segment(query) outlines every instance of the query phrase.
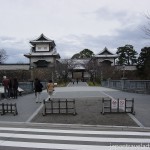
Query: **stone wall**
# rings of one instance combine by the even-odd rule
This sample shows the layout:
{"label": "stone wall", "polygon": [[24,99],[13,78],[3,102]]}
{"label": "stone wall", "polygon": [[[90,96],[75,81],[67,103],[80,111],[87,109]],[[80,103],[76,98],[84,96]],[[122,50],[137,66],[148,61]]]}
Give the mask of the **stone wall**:
{"label": "stone wall", "polygon": [[31,78],[31,74],[29,70],[0,70],[0,83],[2,81],[3,77],[3,76],[7,76],[9,79],[10,77],[13,78],[17,77],[18,81],[29,81]]}
{"label": "stone wall", "polygon": [[55,79],[55,77],[56,77],[54,73],[53,72],[52,74],[53,70],[52,68],[34,68],[36,69],[24,70],[20,70],[22,69],[16,70],[0,70],[0,84],[3,78],[3,76],[7,76],[8,78],[12,77],[11,78],[17,77],[18,81],[23,81],[21,82],[28,81],[32,81],[36,78],[38,78],[42,81],[48,81],[50,79]]}
{"label": "stone wall", "polygon": [[39,78],[41,81],[48,81],[48,80],[53,78],[54,80],[55,76],[54,73],[54,69],[52,68],[35,68],[31,70],[31,79]]}

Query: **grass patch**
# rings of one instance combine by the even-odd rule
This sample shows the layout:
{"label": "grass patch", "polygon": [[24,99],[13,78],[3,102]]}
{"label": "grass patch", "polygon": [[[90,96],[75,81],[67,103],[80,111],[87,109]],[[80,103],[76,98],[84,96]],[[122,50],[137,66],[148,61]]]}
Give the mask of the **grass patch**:
{"label": "grass patch", "polygon": [[68,82],[58,82],[57,85],[57,87],[64,87],[68,85]]}
{"label": "grass patch", "polygon": [[100,83],[88,81],[87,84],[90,86],[100,86]]}

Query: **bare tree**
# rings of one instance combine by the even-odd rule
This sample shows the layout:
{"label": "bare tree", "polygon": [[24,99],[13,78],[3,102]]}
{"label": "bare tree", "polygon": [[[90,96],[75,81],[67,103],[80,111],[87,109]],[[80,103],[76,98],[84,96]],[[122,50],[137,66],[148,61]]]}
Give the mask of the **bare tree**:
{"label": "bare tree", "polygon": [[4,49],[0,49],[0,64],[4,63],[7,58],[8,58],[8,55],[7,55],[5,50]]}
{"label": "bare tree", "polygon": [[143,27],[143,30],[147,37],[150,37],[150,14],[149,14],[145,15],[145,16],[147,20],[147,24]]}
{"label": "bare tree", "polygon": [[69,59],[64,59],[59,62],[58,60],[56,67],[56,70],[59,77],[65,80],[67,80],[69,69],[71,64],[71,60]]}

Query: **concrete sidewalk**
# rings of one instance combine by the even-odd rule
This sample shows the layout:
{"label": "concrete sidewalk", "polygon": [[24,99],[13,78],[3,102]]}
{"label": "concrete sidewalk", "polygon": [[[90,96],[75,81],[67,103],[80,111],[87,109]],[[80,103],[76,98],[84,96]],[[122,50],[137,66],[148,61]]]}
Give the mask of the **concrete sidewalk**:
{"label": "concrete sidewalk", "polygon": [[[16,103],[17,105],[18,115],[14,116],[14,115],[9,113],[5,115],[0,116],[0,121],[13,122],[27,122],[34,113],[39,110],[39,109],[41,105],[41,103],[36,103],[35,100],[35,95],[34,93],[32,94],[28,94],[20,96],[18,96],[18,99],[13,99],[1,100],[0,103],[12,103],[12,104]],[[47,92],[45,91],[44,90],[41,94],[41,101],[42,103],[43,99],[47,98],[48,96]]]}

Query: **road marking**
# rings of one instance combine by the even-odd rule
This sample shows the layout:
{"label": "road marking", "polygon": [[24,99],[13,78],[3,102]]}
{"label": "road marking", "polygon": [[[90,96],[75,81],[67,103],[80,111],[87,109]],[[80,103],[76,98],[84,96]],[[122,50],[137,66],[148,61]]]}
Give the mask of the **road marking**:
{"label": "road marking", "polygon": [[127,114],[136,122],[139,127],[144,127],[144,125],[133,115],[129,113]]}
{"label": "road marking", "polygon": [[[1,130],[0,137],[0,147],[4,146],[9,147],[32,148],[51,149],[55,149],[60,150],[58,149],[75,150],[149,150],[150,148],[150,132],[118,131],[109,131],[101,130],[103,131],[98,130],[98,131],[94,130],[66,129],[67,130],[58,128],[60,129],[53,128],[49,129],[49,126],[47,129],[39,128],[32,128],[27,126],[27,128],[18,128],[4,127],[0,127],[0,132]],[[133,136],[129,135],[134,135],[134,138]]]}
{"label": "road marking", "polygon": [[31,121],[40,111],[43,107],[43,102],[38,109],[37,107],[37,110],[30,116],[26,122],[27,123],[31,122]]}
{"label": "road marking", "polygon": [[0,140],[0,145],[3,146],[20,147],[31,148],[35,148],[52,149],[59,149],[63,150],[61,149],[72,150],[149,150],[150,148],[145,146],[146,147],[140,147],[140,145],[130,146],[126,145],[122,146],[122,147],[118,145],[119,146],[115,145],[105,146],[89,145],[84,145],[68,144],[60,144],[56,143],[58,144],[50,143],[41,143],[37,142],[39,143],[33,142],[22,142],[10,141],[6,141]]}
{"label": "road marking", "polygon": [[33,139],[37,139],[54,140],[71,141],[77,141],[84,142],[82,141],[86,142],[84,141],[93,142],[110,142],[110,143],[115,142],[119,142],[136,143],[150,143],[150,138],[146,139],[147,138],[142,139],[144,138],[117,138],[101,137],[85,137],[69,136],[47,135],[42,135],[28,134],[24,134],[8,133],[0,133],[0,137],[5,137],[18,138]]}
{"label": "road marking", "polygon": [[150,132],[139,132],[135,131],[137,132],[121,131],[101,131],[85,130],[61,130],[57,129],[59,130],[53,129],[43,129],[27,128],[14,128],[0,127],[0,131],[19,131],[34,132],[52,133],[63,133],[78,134],[85,134],[100,135],[98,134],[105,135],[128,135],[143,136],[150,136]]}

